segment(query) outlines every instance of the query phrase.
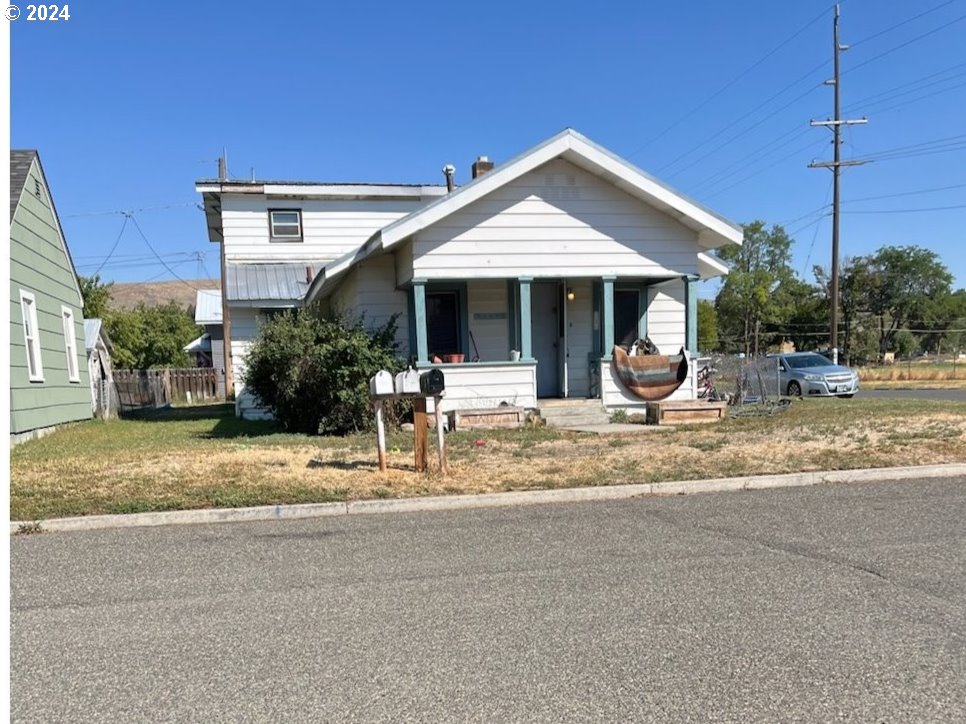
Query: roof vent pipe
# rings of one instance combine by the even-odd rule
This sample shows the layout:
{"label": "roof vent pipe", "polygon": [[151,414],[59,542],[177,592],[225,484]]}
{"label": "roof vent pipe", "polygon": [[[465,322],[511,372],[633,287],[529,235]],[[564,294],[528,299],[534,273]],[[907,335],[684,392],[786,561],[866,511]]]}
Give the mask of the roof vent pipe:
{"label": "roof vent pipe", "polygon": [[447,192],[451,192],[454,190],[455,182],[454,184],[455,169],[454,165],[448,164],[443,167],[442,171],[446,178]]}

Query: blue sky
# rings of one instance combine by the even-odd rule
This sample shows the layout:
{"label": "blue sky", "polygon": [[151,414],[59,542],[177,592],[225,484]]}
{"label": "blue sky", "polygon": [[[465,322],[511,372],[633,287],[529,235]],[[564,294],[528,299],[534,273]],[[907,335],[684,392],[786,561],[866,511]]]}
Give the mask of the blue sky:
{"label": "blue sky", "polygon": [[[809,281],[813,263],[830,264],[830,171],[805,167],[810,160],[831,158],[831,132],[807,124],[832,114],[832,90],[820,83],[831,74],[832,3],[823,2],[484,2],[449,2],[414,3],[72,2],[70,21],[53,24],[17,20],[11,27],[11,146],[39,148],[79,272],[92,273],[121,239],[100,275],[120,282],[175,278],[149,248],[136,227],[116,211],[134,209],[140,230],[175,274],[186,279],[218,275],[218,246],[208,243],[193,181],[213,175],[222,147],[227,147],[232,176],[280,179],[440,183],[443,164],[456,164],[458,182],[468,179],[470,162],[482,153],[499,163],[569,125],[739,223],[761,218],[793,233],[795,269]],[[883,244],[917,244],[934,250],[954,274],[957,288],[966,282],[966,39],[966,0],[847,0],[842,3],[841,40],[854,47],[843,55],[842,99],[849,117],[869,116],[869,124],[846,129],[843,157],[878,156],[880,160],[842,173],[842,256],[870,253]]]}

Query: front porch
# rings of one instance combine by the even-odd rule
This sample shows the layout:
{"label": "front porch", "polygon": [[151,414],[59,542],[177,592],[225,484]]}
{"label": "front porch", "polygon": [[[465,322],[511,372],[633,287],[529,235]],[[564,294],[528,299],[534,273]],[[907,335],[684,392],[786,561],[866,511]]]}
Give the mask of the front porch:
{"label": "front porch", "polygon": [[[442,403],[444,411],[505,405],[535,409],[541,399],[591,398],[599,401],[604,410],[628,409],[643,412],[646,402],[630,393],[617,378],[610,355],[615,343],[629,345],[633,340],[649,336],[664,354],[673,354],[683,347],[696,356],[697,278],[685,276],[670,278],[612,277],[590,278],[547,278],[519,277],[514,279],[414,280],[409,289],[409,348],[419,367],[439,366],[446,375],[447,391]],[[671,399],[695,399],[695,374],[691,368],[688,379]]]}

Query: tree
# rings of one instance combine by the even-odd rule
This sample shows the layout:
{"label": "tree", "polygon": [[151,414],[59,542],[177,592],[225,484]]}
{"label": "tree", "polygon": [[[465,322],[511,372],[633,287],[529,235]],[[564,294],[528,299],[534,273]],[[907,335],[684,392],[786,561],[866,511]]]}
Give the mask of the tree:
{"label": "tree", "polygon": [[88,277],[78,275],[77,279],[81,291],[83,302],[83,317],[88,318],[104,318],[107,314],[111,296],[111,288],[114,282],[102,284],[98,274]]}
{"label": "tree", "polygon": [[793,308],[794,284],[797,280],[790,265],[791,251],[791,239],[780,225],[773,225],[769,230],[763,221],[757,220],[744,226],[744,240],[741,246],[729,245],[718,250],[718,256],[732,268],[717,295],[715,304],[718,314],[720,330],[727,339],[739,341],[738,347],[747,354],[758,355],[762,347],[762,324],[781,324]]}
{"label": "tree", "polygon": [[697,326],[698,346],[699,350],[709,352],[717,350],[719,342],[717,313],[713,303],[707,300],[702,299],[698,301],[697,316]]}
{"label": "tree", "polygon": [[[839,287],[839,324],[841,325],[842,339],[841,349],[844,360],[851,361],[855,352],[857,327],[860,322],[863,313],[867,311],[870,267],[867,257],[846,257],[840,268]],[[825,320],[828,321],[831,301],[831,281],[828,269],[815,265],[814,272],[817,283],[824,292]]]}
{"label": "tree", "polygon": [[120,368],[145,369],[156,367],[191,367],[191,358],[182,348],[201,333],[201,329],[184,309],[172,301],[165,305],[147,307],[143,303],[131,310],[117,310],[108,312],[105,318],[105,326],[114,346],[112,355],[115,365]]}
{"label": "tree", "polygon": [[866,290],[867,307],[869,312],[879,319],[879,351],[881,355],[896,346],[896,336],[899,330],[908,326],[910,321],[920,324],[927,319],[936,300],[949,295],[953,277],[934,252],[915,246],[884,246],[866,260],[868,267],[868,282]]}
{"label": "tree", "polygon": [[328,433],[343,434],[368,428],[372,425],[368,380],[380,369],[391,371],[402,369],[402,362],[396,359],[395,316],[383,326],[367,332],[361,320],[351,322],[338,314],[322,315],[311,309],[289,310],[262,325],[248,352],[243,378],[246,388],[271,410],[276,420],[287,430],[311,434]]}
{"label": "tree", "polygon": [[790,278],[782,285],[779,297],[781,305],[780,312],[780,321],[775,325],[784,340],[791,340],[799,351],[812,350],[822,347],[827,339],[824,334],[829,325],[829,309],[820,287],[807,283],[797,278]]}

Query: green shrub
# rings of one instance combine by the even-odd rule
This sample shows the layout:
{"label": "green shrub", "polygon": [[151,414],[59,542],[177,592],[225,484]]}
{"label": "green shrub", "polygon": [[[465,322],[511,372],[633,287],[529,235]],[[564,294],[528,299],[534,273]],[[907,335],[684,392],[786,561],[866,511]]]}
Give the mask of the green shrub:
{"label": "green shrub", "polygon": [[403,367],[396,357],[396,316],[382,327],[369,331],[363,325],[362,320],[352,321],[338,314],[321,315],[314,309],[286,311],[263,324],[248,353],[243,381],[247,389],[266,406],[286,431],[314,434],[342,434],[369,429],[374,423],[369,397],[368,381],[380,368],[393,372]]}

